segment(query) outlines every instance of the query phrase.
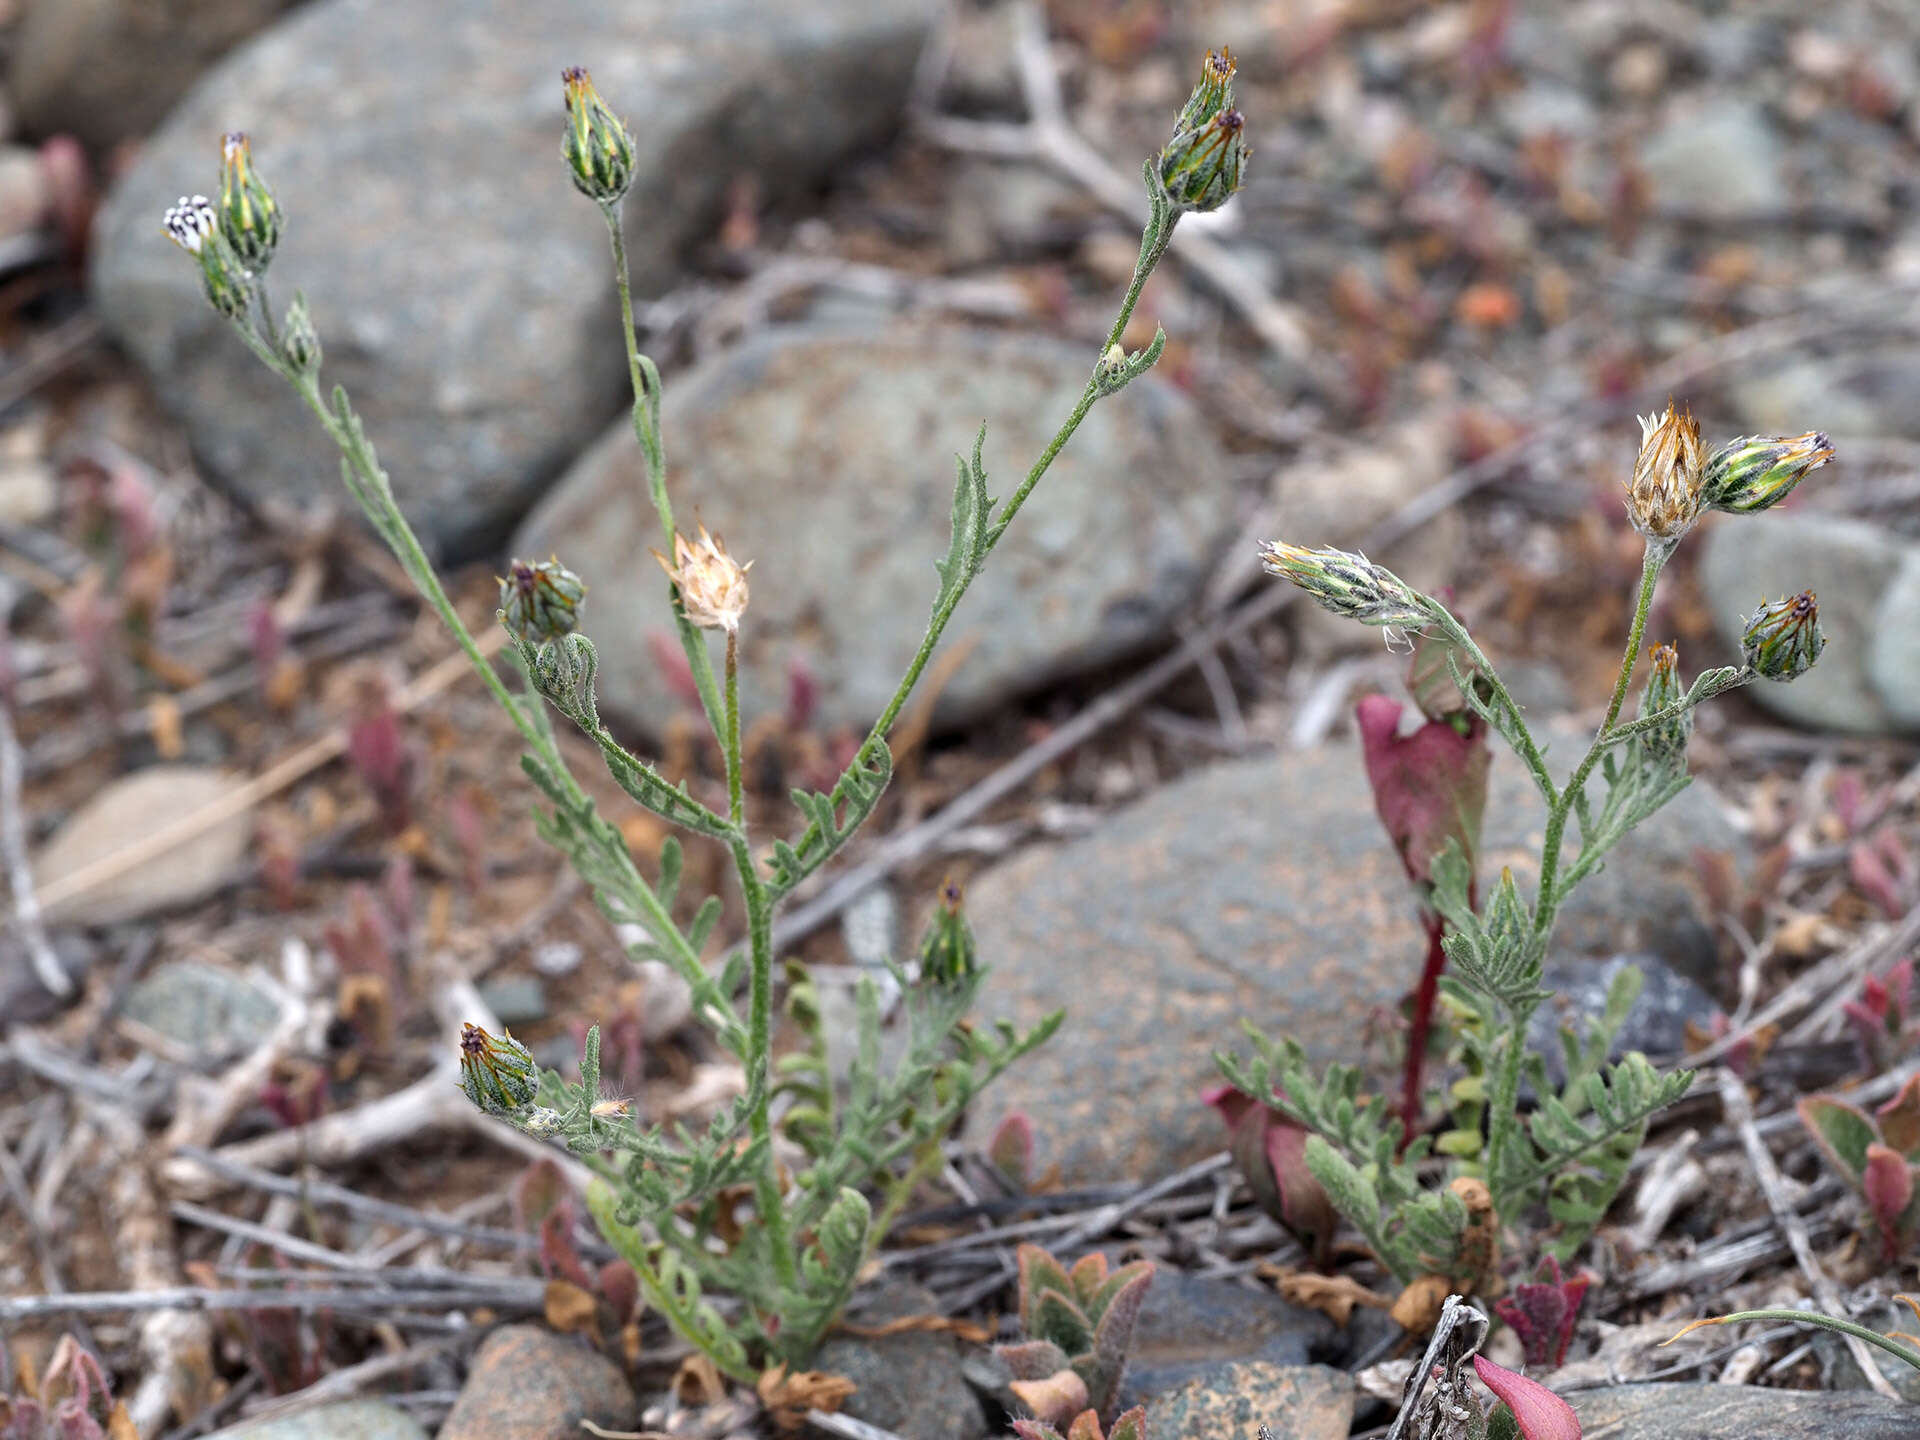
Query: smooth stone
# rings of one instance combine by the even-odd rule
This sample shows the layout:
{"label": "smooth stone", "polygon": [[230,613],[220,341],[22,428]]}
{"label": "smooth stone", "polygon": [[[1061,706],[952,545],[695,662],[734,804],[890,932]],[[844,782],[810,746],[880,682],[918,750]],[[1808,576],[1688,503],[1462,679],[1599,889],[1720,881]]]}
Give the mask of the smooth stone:
{"label": "smooth stone", "polygon": [[629,400],[605,228],[593,205],[575,191],[558,154],[564,123],[559,67],[583,62],[637,139],[636,180],[623,209],[636,292],[655,295],[676,277],[680,252],[711,234],[731,186],[751,175],[769,200],[814,186],[841,158],[890,134],[936,9],[928,0],[802,0],[772,8],[745,0],[577,0],[552,8],[494,0],[317,0],[228,56],[173,113],[108,199],[95,228],[94,294],[108,327],[148,374],[215,477],[251,497],[333,495],[340,457],[296,396],[244,349],[205,301],[197,268],[158,232],[161,213],[180,193],[213,189],[221,133],[251,130],[257,170],[273,184],[287,220],[269,280],[281,304],[302,289],[326,347],[325,383],[346,385],[415,528],[452,560],[489,550]]}
{"label": "smooth stone", "polygon": [[[753,562],[751,606],[741,632],[742,706],[748,720],[784,709],[789,665],[802,659],[814,674],[819,727],[866,726],[880,713],[923,635],[947,543],[957,452],[970,453],[982,418],[990,494],[1006,498],[1081,395],[1093,360],[1086,350],[1042,335],[909,326],[876,334],[764,333],[669,384],[663,410],[677,511],[723,533],[731,555]],[[1094,408],[1013,523],[954,618],[941,656],[958,660],[940,689],[935,722],[956,727],[1019,694],[1165,640],[1198,595],[1234,515],[1234,491],[1223,456],[1191,401],[1150,374]],[[656,735],[685,707],[660,682],[645,635],[670,626],[663,578],[645,552],[662,544],[632,432],[620,422],[587,454],[514,538],[517,554],[561,557],[590,587],[581,628],[599,638],[599,705]]]}
{"label": "smooth stone", "polygon": [[548,1012],[546,989],[543,981],[537,976],[509,975],[487,980],[478,986],[478,992],[496,1018],[506,1025],[529,1024],[544,1018]]}
{"label": "smooth stone", "polygon": [[[1316,1362],[1338,1363],[1348,1358],[1354,1341],[1323,1312],[1293,1304],[1266,1286],[1255,1288],[1230,1281],[1190,1275],[1159,1266],[1137,1320],[1122,1390],[1122,1404],[1153,1403],[1155,1398],[1230,1360],[1257,1360],[1289,1368]],[[1357,1333],[1366,1316],[1380,1312],[1357,1311],[1350,1325]]]}
{"label": "smooth stone", "polygon": [[1147,1411],[1152,1440],[1221,1440],[1225,1437],[1253,1437],[1262,1425],[1288,1440],[1346,1440],[1351,1428],[1355,1400],[1354,1381],[1348,1373],[1325,1366],[1290,1366],[1261,1361],[1222,1364],[1155,1398]]}
{"label": "smooth stone", "polygon": [[1657,1063],[1679,1059],[1686,1050],[1688,1022],[1704,1031],[1722,1011],[1704,987],[1670,969],[1659,957],[1650,955],[1616,955],[1600,964],[1557,956],[1546,963],[1540,986],[1552,995],[1535,1014],[1529,1032],[1529,1044],[1545,1058],[1548,1079],[1557,1085],[1565,1079],[1565,1064],[1557,1033],[1564,1023],[1579,1033],[1604,1014],[1609,991],[1621,972],[1632,966],[1640,972],[1643,986],[1609,1052],[1609,1062],[1637,1050]]}
{"label": "smooth stone", "polygon": [[[239,777],[216,768],[185,765],[155,765],[110,782],[58,828],[33,861],[36,880],[42,891],[99,860],[145,841],[150,834],[227,796],[242,783]],[[90,925],[113,924],[194,902],[213,892],[245,857],[254,831],[251,816],[244,811],[228,817],[193,838],[158,853],[112,881],[46,906],[49,920]]]}
{"label": "smooth stone", "polygon": [[[908,1331],[875,1339],[832,1336],[818,1350],[811,1368],[849,1378],[859,1387],[841,1408],[845,1414],[910,1440],[978,1440],[988,1432],[987,1416],[967,1377],[962,1349],[951,1334],[934,1331]],[[858,1299],[849,1317],[861,1325],[876,1326],[895,1320],[938,1313],[938,1299],[919,1285],[890,1281]]]}
{"label": "smooth stone", "polygon": [[1689,99],[1673,106],[1661,126],[1640,145],[1639,162],[1650,183],[1654,206],[1711,220],[1730,221],[1783,212],[1791,202],[1783,168],[1783,146],[1764,109],[1752,100],[1716,96],[1709,104]]}
{"label": "smooth stone", "polygon": [[322,1406],[280,1418],[242,1424],[212,1432],[204,1440],[428,1440],[428,1433],[415,1418],[388,1404],[373,1400],[357,1400]]}
{"label": "smooth stone", "polygon": [[[967,901],[982,961],[992,968],[982,999],[983,1017],[1031,1025],[1056,1008],[1069,1011],[1062,1032],[996,1082],[990,1106],[976,1107],[969,1133],[983,1144],[997,1116],[1021,1108],[1034,1117],[1042,1154],[1059,1162],[1066,1185],[1168,1173],[1221,1147],[1225,1136],[1198,1096],[1219,1081],[1213,1051],[1239,1046],[1241,1019],[1299,1040],[1315,1064],[1358,1060],[1364,1020],[1375,1007],[1391,1007],[1415,983],[1426,946],[1404,873],[1379,825],[1357,747],[1339,744],[1224,763],[1186,775],[1109,818],[1091,835],[1064,845],[1031,849],[973,881]],[[1650,951],[1683,975],[1708,981],[1717,965],[1710,921],[1690,883],[1696,849],[1728,851],[1742,870],[1751,864],[1747,847],[1698,781],[1623,843],[1564,904],[1555,934],[1555,955],[1605,957],[1625,950]],[[1518,761],[1501,752],[1493,765],[1480,867],[1483,884],[1508,864],[1524,888],[1534,881],[1545,811]],[[1578,752],[1566,736],[1548,754],[1554,769],[1570,768]]]}
{"label": "smooth stone", "polygon": [[48,938],[61,969],[72,983],[71,993],[63,998],[45,988],[17,932],[0,936],[0,1032],[15,1025],[35,1025],[57,1015],[79,1001],[85,993],[85,978],[97,958],[97,947],[80,931],[67,930],[52,933]]}
{"label": "smooth stone", "polygon": [[1920,731],[1920,622],[1920,548],[1909,549],[1882,597],[1868,650],[1867,667],[1870,683],[1899,729]]}
{"label": "smooth stone", "polygon": [[49,0],[30,0],[14,34],[6,84],[23,132],[36,138],[67,132],[96,152],[147,134],[210,65],[231,47],[269,25],[293,0]]}
{"label": "smooth stone", "polygon": [[634,1430],[640,1412],[633,1391],[617,1365],[579,1341],[534,1326],[517,1325],[500,1328],[478,1350],[463,1389],[438,1433],[438,1440],[579,1440],[583,1418],[610,1430]]}
{"label": "smooth stone", "polygon": [[227,969],[191,960],[166,961],[129,989],[122,1011],[124,1017],[147,1027],[198,1056],[221,1057],[250,1052],[266,1038],[280,1015],[279,1001],[244,976]]}
{"label": "smooth stone", "polygon": [[1875,1395],[1844,1392],[1803,1392],[1717,1384],[1655,1384],[1629,1384],[1593,1392],[1571,1392],[1565,1397],[1574,1406],[1586,1435],[1617,1434],[1639,1440],[1866,1440],[1912,1440],[1920,1428],[1913,1405]]}
{"label": "smooth stone", "polygon": [[1814,670],[1792,682],[1757,681],[1742,692],[1764,708],[1798,725],[1863,734],[1888,734],[1915,727],[1900,720],[1873,681],[1872,660],[1884,599],[1915,548],[1870,522],[1792,510],[1775,510],[1752,516],[1720,517],[1705,537],[1698,572],[1704,598],[1730,660],[1739,656],[1746,622],[1760,604],[1811,589],[1819,601],[1819,621],[1827,643]]}

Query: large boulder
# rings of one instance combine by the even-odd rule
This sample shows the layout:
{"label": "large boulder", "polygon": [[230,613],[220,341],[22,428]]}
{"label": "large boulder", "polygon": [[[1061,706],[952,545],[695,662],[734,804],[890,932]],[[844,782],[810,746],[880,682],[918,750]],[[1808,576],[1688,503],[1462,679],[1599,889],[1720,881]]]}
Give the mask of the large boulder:
{"label": "large boulder", "polygon": [[[1040,336],[934,326],[872,333],[766,333],[667,385],[663,415],[677,523],[690,530],[694,514],[725,537],[730,554],[752,562],[751,605],[741,631],[743,707],[749,718],[782,703],[790,661],[803,657],[816,678],[821,722],[865,726],[879,714],[923,636],[947,542],[957,452],[969,452],[982,419],[990,494],[1008,497],[1083,392],[1094,360],[1089,349]],[[1178,391],[1149,375],[1094,408],[1010,527],[950,624],[945,653],[960,659],[939,686],[939,722],[959,724],[1012,695],[1168,638],[1175,617],[1191,609],[1234,518],[1234,492],[1225,461],[1197,409]],[[515,553],[542,558],[554,552],[589,585],[583,628],[598,641],[600,705],[657,734],[680,703],[659,679],[645,632],[670,627],[664,578],[647,549],[669,550],[647,496],[642,455],[625,420],[588,452],[514,538]]]}
{"label": "large boulder", "polygon": [[311,414],[241,346],[202,298],[197,270],[159,232],[159,216],[177,195],[213,187],[222,132],[251,131],[256,163],[283,203],[288,232],[267,278],[282,305],[297,287],[307,295],[327,350],[326,381],[347,385],[414,524],[453,559],[493,545],[622,405],[626,374],[604,228],[593,206],[574,191],[558,155],[563,119],[560,69],[584,63],[637,139],[637,177],[624,213],[637,290],[653,294],[673,277],[679,252],[714,225],[729,185],[750,174],[775,195],[817,184],[839,159],[890,134],[934,8],[930,0],[801,0],[771,8],[748,0],[577,0],[552,8],[492,0],[319,0],[241,48],[210,72],[155,137],[104,208],[97,227],[96,297],[107,324],[187,424],[199,456],[219,479],[250,496],[336,494],[339,461]]}

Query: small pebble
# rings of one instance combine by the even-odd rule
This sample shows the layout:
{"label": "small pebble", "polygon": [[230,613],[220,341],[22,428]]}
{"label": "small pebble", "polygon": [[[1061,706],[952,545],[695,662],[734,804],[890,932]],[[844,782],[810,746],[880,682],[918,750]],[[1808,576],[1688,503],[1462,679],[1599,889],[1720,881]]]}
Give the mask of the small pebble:
{"label": "small pebble", "polygon": [[582,947],[570,941],[551,941],[539,945],[532,951],[532,964],[538,973],[549,978],[561,978],[571,974],[578,968],[583,959]]}

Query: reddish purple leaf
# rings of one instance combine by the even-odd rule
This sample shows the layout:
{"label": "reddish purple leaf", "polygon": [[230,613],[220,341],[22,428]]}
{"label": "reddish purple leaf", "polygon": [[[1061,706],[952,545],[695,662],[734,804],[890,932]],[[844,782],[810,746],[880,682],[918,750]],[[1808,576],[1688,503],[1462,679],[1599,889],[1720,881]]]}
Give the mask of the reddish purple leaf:
{"label": "reddish purple leaf", "polygon": [[1502,1320],[1512,1327],[1522,1344],[1528,1366],[1540,1369],[1557,1369],[1564,1363],[1584,1296],[1595,1277],[1585,1272],[1571,1278],[1563,1278],[1557,1259],[1549,1256],[1541,1264],[1536,1281],[1516,1283],[1510,1296],[1496,1303],[1496,1310]]}
{"label": "reddish purple leaf", "polygon": [[1403,705],[1382,695],[1362,698],[1355,710],[1365,764],[1379,816],[1411,880],[1423,886],[1431,882],[1431,866],[1450,839],[1457,843],[1470,868],[1477,855],[1491,753],[1480,718],[1464,714],[1427,722],[1405,737],[1397,734]]}
{"label": "reddish purple leaf", "polygon": [[1538,1383],[1476,1355],[1473,1360],[1475,1370],[1481,1381],[1510,1408],[1525,1440],[1581,1440],[1581,1427],[1575,1412],[1567,1402]]}
{"label": "reddish purple leaf", "polygon": [[1889,1262],[1896,1261],[1903,1251],[1912,1227],[1909,1211],[1914,1199],[1915,1182],[1912,1168],[1904,1156],[1886,1146],[1876,1143],[1868,1147],[1865,1167],[1861,1176],[1861,1188],[1880,1234]]}
{"label": "reddish purple leaf", "polygon": [[1230,1129],[1230,1147],[1237,1166],[1262,1209],[1306,1247],[1314,1265],[1324,1270],[1329,1262],[1338,1219],[1330,1199],[1303,1159],[1308,1133],[1270,1106],[1260,1105],[1229,1085],[1202,1092],[1204,1100],[1218,1110]]}

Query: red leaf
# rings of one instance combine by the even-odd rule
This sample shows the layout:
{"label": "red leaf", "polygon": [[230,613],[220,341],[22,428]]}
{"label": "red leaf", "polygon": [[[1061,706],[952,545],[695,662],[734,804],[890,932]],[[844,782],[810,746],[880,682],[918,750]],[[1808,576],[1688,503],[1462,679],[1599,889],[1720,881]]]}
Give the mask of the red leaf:
{"label": "red leaf", "polygon": [[1538,1383],[1476,1355],[1472,1361],[1479,1379],[1510,1408],[1525,1440],[1581,1440],[1581,1427],[1575,1412],[1567,1402]]}
{"label": "red leaf", "polygon": [[1418,884],[1431,883],[1431,865],[1450,839],[1456,842],[1471,868],[1477,853],[1491,757],[1483,720],[1462,714],[1427,722],[1407,736],[1397,735],[1403,705],[1384,696],[1374,695],[1362,699],[1355,709],[1367,774],[1380,818],[1410,878]]}

